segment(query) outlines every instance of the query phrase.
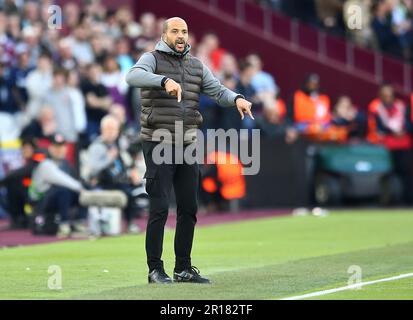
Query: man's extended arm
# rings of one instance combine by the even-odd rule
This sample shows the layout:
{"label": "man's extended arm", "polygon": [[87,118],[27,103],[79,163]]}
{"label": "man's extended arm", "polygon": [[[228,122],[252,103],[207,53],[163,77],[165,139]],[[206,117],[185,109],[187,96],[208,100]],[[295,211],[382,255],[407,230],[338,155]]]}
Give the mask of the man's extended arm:
{"label": "man's extended arm", "polygon": [[232,91],[221,84],[219,80],[215,77],[207,66],[203,65],[202,92],[210,97],[216,101],[219,105],[224,106],[235,106],[235,99],[238,97],[244,98],[243,96]]}
{"label": "man's extended arm", "polygon": [[254,118],[251,112],[251,102],[247,101],[243,95],[236,93],[222,85],[220,82],[204,64],[203,67],[203,71],[202,92],[209,96],[223,106],[229,106],[227,107],[235,106],[240,114],[242,121],[244,118],[244,113],[249,115],[253,120]]}
{"label": "man's extended arm", "polygon": [[143,54],[135,65],[129,71],[126,76],[126,81],[130,86],[142,88],[146,88],[151,87],[159,88],[164,87],[164,82],[166,79],[166,77],[154,73],[156,66],[156,62],[155,58],[152,54],[148,52]]}

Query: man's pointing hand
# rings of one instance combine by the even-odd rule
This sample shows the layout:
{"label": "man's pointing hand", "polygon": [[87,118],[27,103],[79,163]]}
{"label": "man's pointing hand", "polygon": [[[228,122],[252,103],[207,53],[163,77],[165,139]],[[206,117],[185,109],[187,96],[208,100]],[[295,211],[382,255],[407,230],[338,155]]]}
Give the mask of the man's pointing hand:
{"label": "man's pointing hand", "polygon": [[171,79],[168,79],[165,83],[165,89],[168,94],[177,97],[177,101],[180,102],[181,102],[182,93],[182,89],[180,85],[180,84]]}
{"label": "man's pointing hand", "polygon": [[254,118],[251,112],[251,109],[252,103],[242,98],[238,98],[236,101],[236,106],[241,116],[242,121],[244,118],[244,113],[248,114],[250,117],[250,118],[254,120]]}

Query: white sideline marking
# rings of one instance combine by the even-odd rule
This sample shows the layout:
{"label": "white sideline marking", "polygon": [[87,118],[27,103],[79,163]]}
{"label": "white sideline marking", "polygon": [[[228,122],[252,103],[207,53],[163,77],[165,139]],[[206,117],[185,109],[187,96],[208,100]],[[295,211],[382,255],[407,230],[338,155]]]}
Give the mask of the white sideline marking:
{"label": "white sideline marking", "polygon": [[331,289],[327,290],[319,291],[302,295],[284,298],[280,299],[281,300],[298,300],[313,297],[325,295],[332,293],[353,289],[360,288],[367,285],[383,282],[391,281],[400,279],[404,278],[413,277],[413,273],[409,273],[407,274],[403,274],[396,276],[365,282],[356,283],[351,285]]}

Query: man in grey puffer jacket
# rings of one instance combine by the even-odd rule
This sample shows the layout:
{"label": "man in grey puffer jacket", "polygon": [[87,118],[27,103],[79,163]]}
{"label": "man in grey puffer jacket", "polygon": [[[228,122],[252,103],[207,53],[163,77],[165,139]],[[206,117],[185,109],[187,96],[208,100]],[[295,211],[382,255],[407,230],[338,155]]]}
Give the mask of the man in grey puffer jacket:
{"label": "man in grey puffer jacket", "polygon": [[[141,88],[142,107],[141,116],[141,139],[147,169],[145,174],[147,190],[150,202],[150,209],[146,235],[146,248],[149,271],[148,279],[149,283],[171,283],[172,281],[165,271],[161,260],[164,229],[168,214],[170,191],[174,187],[177,205],[177,221],[175,239],[175,257],[174,282],[210,283],[208,279],[201,276],[198,269],[191,264],[191,254],[198,203],[198,193],[200,173],[198,163],[177,163],[174,158],[172,164],[155,163],[152,152],[160,141],[157,129],[167,130],[171,139],[165,138],[165,142],[173,145],[172,155],[183,154],[186,148],[196,141],[196,129],[202,124],[202,117],[199,111],[199,98],[201,93],[208,95],[223,106],[231,107],[236,106],[243,120],[246,113],[252,118],[251,103],[242,96],[224,87],[201,61],[189,54],[188,29],[186,22],[178,16],[165,21],[161,40],[157,44],[154,51],[144,54],[126,76],[128,85]],[[179,125],[183,126],[182,132],[174,132]],[[179,143],[179,139],[183,139],[183,144]]]}

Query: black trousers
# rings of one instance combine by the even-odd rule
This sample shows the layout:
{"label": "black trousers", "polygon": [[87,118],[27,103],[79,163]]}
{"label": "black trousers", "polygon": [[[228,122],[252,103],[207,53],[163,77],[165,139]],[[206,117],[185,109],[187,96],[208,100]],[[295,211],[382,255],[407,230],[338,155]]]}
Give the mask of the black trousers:
{"label": "black trousers", "polygon": [[[196,215],[198,207],[198,201],[200,174],[199,163],[190,164],[186,163],[178,164],[173,156],[171,164],[156,164],[153,159],[152,152],[157,143],[144,141],[142,143],[144,156],[146,164],[146,190],[149,196],[149,216],[146,233],[146,243],[147,263],[150,271],[156,268],[163,268],[163,262],[161,259],[163,249],[164,229],[168,214],[170,195],[173,186],[175,194],[177,207],[176,230],[174,242],[175,258],[175,271],[179,272],[191,266],[191,253],[194,235],[194,231],[197,220]],[[186,147],[181,147],[177,149],[182,153]],[[173,145],[173,154],[175,154],[176,147]]]}
{"label": "black trousers", "polygon": [[24,208],[25,204],[28,203],[28,194],[27,187],[23,186],[22,179],[16,178],[8,181],[7,186],[7,193],[8,211],[10,215],[12,225],[17,227],[21,227],[23,228],[27,227],[27,217],[25,213]]}
{"label": "black trousers", "polygon": [[413,175],[412,166],[412,150],[393,150],[391,153],[395,171],[396,175],[398,175],[402,182],[403,188],[403,200],[404,204],[411,205],[413,202],[413,193],[412,191],[413,181],[412,173]]}

